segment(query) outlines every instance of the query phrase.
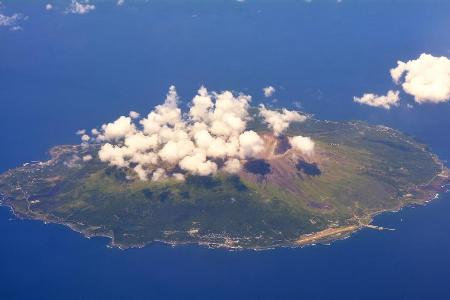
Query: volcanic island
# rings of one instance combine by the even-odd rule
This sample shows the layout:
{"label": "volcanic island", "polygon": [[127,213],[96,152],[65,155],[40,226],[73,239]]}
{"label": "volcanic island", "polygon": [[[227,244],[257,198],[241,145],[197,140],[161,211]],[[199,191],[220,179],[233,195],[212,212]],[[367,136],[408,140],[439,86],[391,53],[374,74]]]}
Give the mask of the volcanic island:
{"label": "volcanic island", "polygon": [[[67,225],[87,237],[102,236],[111,238],[111,245],[122,248],[140,247],[156,241],[171,244],[197,244],[215,248],[222,247],[232,249],[267,249],[277,247],[295,247],[319,243],[326,243],[345,238],[365,227],[379,228],[371,224],[375,215],[388,211],[396,211],[406,206],[425,203],[434,198],[449,182],[449,171],[441,161],[422,144],[394,129],[358,121],[350,122],[321,121],[311,117],[301,122],[293,123],[281,134],[275,134],[258,114],[253,114],[245,129],[254,131],[261,137],[263,149],[256,156],[241,159],[241,169],[232,173],[223,171],[223,159],[214,159],[218,172],[208,175],[182,171],[178,166],[172,167],[184,177],[165,176],[158,180],[141,180],[133,168],[122,167],[106,162],[99,157],[101,143],[84,143],[80,145],[59,145],[48,151],[51,157],[48,161],[27,163],[0,175],[1,203],[10,207],[17,217]],[[288,141],[299,134],[310,137],[315,143],[314,154],[299,151]]]}

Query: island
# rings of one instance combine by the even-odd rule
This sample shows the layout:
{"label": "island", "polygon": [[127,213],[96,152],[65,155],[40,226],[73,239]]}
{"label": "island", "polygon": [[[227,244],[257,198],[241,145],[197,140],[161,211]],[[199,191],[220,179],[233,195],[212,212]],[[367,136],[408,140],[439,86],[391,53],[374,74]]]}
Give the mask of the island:
{"label": "island", "polygon": [[[276,136],[256,119],[248,126],[264,139],[264,150],[258,158],[246,160],[241,170],[236,175],[220,171],[210,176],[187,174],[183,181],[168,178],[160,181],[140,181],[127,170],[102,162],[98,156],[98,145],[60,145],[51,149],[49,161],[29,163],[0,175],[1,204],[11,207],[17,217],[64,224],[88,237],[103,236],[111,238],[111,245],[120,248],[141,247],[153,242],[161,242],[175,245],[187,243],[234,249],[267,249],[277,247],[295,247],[319,243],[327,243],[344,238],[365,227],[380,228],[371,224],[375,215],[388,211],[396,211],[408,205],[423,204],[434,198],[449,182],[449,171],[441,161],[422,144],[396,130],[383,126],[370,125],[364,122],[344,122],[324,121],[311,118],[302,123],[294,124],[282,135]],[[314,159],[295,150],[286,142],[288,138],[298,134],[309,135],[316,143]],[[81,158],[88,155],[93,158],[87,162]]]}

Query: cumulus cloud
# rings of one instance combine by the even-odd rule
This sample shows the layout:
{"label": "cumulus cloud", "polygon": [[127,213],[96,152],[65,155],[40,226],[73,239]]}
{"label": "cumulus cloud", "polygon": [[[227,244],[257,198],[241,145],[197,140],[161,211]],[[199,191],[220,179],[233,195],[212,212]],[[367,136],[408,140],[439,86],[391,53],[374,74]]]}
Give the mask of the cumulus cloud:
{"label": "cumulus cloud", "polygon": [[176,134],[176,129],[182,129],[185,125],[182,119],[181,112],[177,105],[178,97],[174,86],[171,86],[168,93],[164,104],[156,106],[154,111],[150,112],[147,117],[141,120],[140,122],[143,127],[144,133],[149,134],[159,133],[163,129],[163,139],[167,139],[169,134]]}
{"label": "cumulus cloud", "polygon": [[146,135],[141,132],[136,132],[135,134],[129,135],[125,138],[124,143],[125,147],[126,146],[134,152],[144,152],[149,150],[156,149],[158,145],[158,137],[156,134],[150,135]]}
{"label": "cumulus cloud", "polygon": [[84,157],[82,158],[84,162],[87,162],[92,160],[93,158],[93,156],[91,155],[84,155],[86,156],[82,156]]}
{"label": "cumulus cloud", "polygon": [[450,60],[445,56],[437,57],[424,53],[417,59],[406,62],[398,61],[397,63],[397,67],[391,69],[390,72],[392,78],[396,84],[400,84],[405,92],[413,96],[417,103],[435,103],[446,102],[450,100]]}
{"label": "cumulus cloud", "polygon": [[130,111],[129,113],[129,117],[133,119],[135,119],[139,118],[140,114],[139,113],[134,111]]}
{"label": "cumulus cloud", "polygon": [[178,141],[170,140],[166,143],[158,153],[159,157],[164,161],[169,163],[174,164],[178,162],[185,157],[189,155],[194,151],[195,147],[194,143],[188,139],[183,139]]}
{"label": "cumulus cloud", "polygon": [[296,136],[289,139],[291,145],[294,149],[299,151],[305,155],[312,156],[314,153],[315,143],[310,137]]}
{"label": "cumulus cloud", "polygon": [[180,168],[191,173],[200,175],[205,176],[213,174],[217,171],[217,164],[209,159],[208,161],[206,154],[201,151],[196,151],[196,153],[186,156],[181,160],[179,164]]}
{"label": "cumulus cloud", "polygon": [[171,176],[175,179],[179,181],[184,181],[185,179],[185,175],[181,173],[175,173]]}
{"label": "cumulus cloud", "polygon": [[81,1],[73,0],[71,2],[71,3],[66,11],[67,13],[78,14],[86,14],[96,9],[96,7],[94,4],[90,4],[89,0],[83,0],[85,1],[79,0]]}
{"label": "cumulus cloud", "polygon": [[102,127],[103,132],[102,139],[110,141],[111,140],[117,140],[123,138],[132,134],[136,132],[136,128],[135,124],[132,123],[132,119],[129,117],[121,116],[120,118],[115,121],[111,123],[105,124]]}
{"label": "cumulus cloud", "polygon": [[[450,60],[445,56],[437,57],[429,54],[423,53],[417,59],[406,62],[398,61],[396,67],[390,69],[390,74],[395,84],[400,85],[405,93],[414,96],[415,102],[420,104],[425,103],[437,103],[448,102],[450,99]],[[354,101],[361,104],[389,109],[393,106],[399,106],[399,91],[390,90],[387,95],[378,95],[370,93],[366,93],[361,97],[354,97]]]}
{"label": "cumulus cloud", "polygon": [[241,158],[249,158],[256,157],[263,149],[264,151],[264,143],[260,136],[255,132],[253,131],[246,131],[239,136],[240,150],[239,154]]}
{"label": "cumulus cloud", "polygon": [[90,140],[90,136],[86,134],[84,134],[81,136],[81,140],[84,142],[88,142]]}
{"label": "cumulus cloud", "polygon": [[398,106],[400,98],[399,97],[399,91],[397,91],[389,90],[387,94],[388,95],[379,95],[371,93],[367,93],[365,94],[361,97],[354,97],[354,102],[374,107],[378,107],[383,108],[388,110],[393,106]]}
{"label": "cumulus cloud", "polygon": [[101,133],[95,128],[94,127],[91,131],[91,134],[95,136],[99,135]]}
{"label": "cumulus cloud", "polygon": [[125,0],[117,0],[116,6],[117,5],[118,6],[122,6],[125,2]]}
{"label": "cumulus cloud", "polygon": [[[158,168],[153,172],[152,177],[152,181],[159,181],[159,180],[167,178],[167,175],[165,169],[161,168]],[[142,177],[141,180],[143,179]]]}
{"label": "cumulus cloud", "polygon": [[[184,180],[186,174],[192,174],[205,176],[212,175],[219,171],[231,173],[238,173],[246,160],[260,157],[264,149],[264,140],[257,132],[247,129],[247,123],[251,118],[248,111],[250,107],[251,97],[243,94],[235,94],[229,91],[217,92],[209,92],[205,87],[201,87],[196,95],[189,104],[189,109],[184,115],[178,105],[179,99],[175,86],[171,86],[163,104],[158,105],[146,116],[141,117],[137,112],[130,112],[128,116],[121,116],[113,122],[103,124],[99,129],[93,128],[89,133],[85,130],[79,130],[83,146],[91,142],[99,146],[98,157],[101,161],[120,168],[125,168],[134,171],[136,177],[142,180],[150,180],[154,181],[170,178],[178,180]],[[266,123],[276,132],[283,132],[292,121],[302,121],[306,118],[298,113],[285,110],[279,111],[271,111],[261,106],[260,111],[265,117]]]}
{"label": "cumulus cloud", "polygon": [[276,89],[272,86],[268,86],[263,88],[263,92],[265,97],[270,97],[275,93]]}
{"label": "cumulus cloud", "polygon": [[102,146],[98,153],[99,159],[104,162],[108,162],[112,165],[120,167],[124,167],[128,166],[128,164],[125,160],[127,153],[127,149],[123,147],[117,145],[113,145],[109,143],[107,143],[103,145]]}
{"label": "cumulus cloud", "polygon": [[278,136],[285,132],[285,131],[289,126],[292,122],[303,122],[308,118],[295,111],[290,111],[286,109],[282,109],[281,111],[271,110],[267,109],[262,103],[259,108],[259,114],[263,119],[264,122],[268,124],[269,128],[271,128],[276,136]]}
{"label": "cumulus cloud", "polygon": [[238,173],[241,169],[241,163],[239,159],[238,159],[232,158],[234,159],[229,159],[229,160],[225,162],[224,169],[226,172],[231,173]]}
{"label": "cumulus cloud", "polygon": [[49,11],[53,9],[53,5],[49,3],[47,4],[46,4],[45,8],[48,12]]}

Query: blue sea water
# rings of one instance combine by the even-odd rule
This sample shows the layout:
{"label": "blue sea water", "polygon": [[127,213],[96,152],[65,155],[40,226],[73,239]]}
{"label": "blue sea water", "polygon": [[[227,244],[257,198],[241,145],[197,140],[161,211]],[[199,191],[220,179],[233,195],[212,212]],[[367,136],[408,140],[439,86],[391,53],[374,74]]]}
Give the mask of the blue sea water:
{"label": "blue sea water", "polygon": [[[261,90],[266,85],[276,86],[276,105],[293,108],[298,101],[303,109],[319,118],[338,120],[360,119],[397,128],[425,143],[444,160],[450,159],[450,104],[416,105],[410,96],[402,94],[402,105],[389,111],[359,106],[351,99],[366,92],[384,93],[394,87],[388,72],[400,60],[414,59],[424,52],[437,56],[450,54],[450,1],[313,1],[309,3],[301,1],[127,1],[123,7],[116,7],[112,1],[95,1],[96,11],[85,15],[63,14],[69,0],[51,1],[56,9],[47,13],[44,8],[46,1],[5,1],[1,10],[6,14],[21,12],[29,17],[20,24],[24,30],[12,31],[0,26],[0,173],[30,160],[45,159],[48,148],[58,144],[79,142],[74,133],[79,128],[91,128],[133,110],[146,112],[163,99],[169,85],[175,84],[185,104],[202,84],[213,90],[230,89],[252,94],[255,104],[264,101]],[[86,239],[62,226],[14,219],[7,208],[0,208],[0,299],[7,299],[269,299],[450,299],[450,257],[450,195],[444,193],[440,199],[425,207],[411,208],[377,217],[376,223],[396,230],[383,232],[364,230],[347,239],[331,245],[257,252],[214,250],[193,246],[172,247],[158,244],[125,251],[107,248],[107,240],[102,238]],[[406,103],[414,104],[414,109],[406,108]]]}

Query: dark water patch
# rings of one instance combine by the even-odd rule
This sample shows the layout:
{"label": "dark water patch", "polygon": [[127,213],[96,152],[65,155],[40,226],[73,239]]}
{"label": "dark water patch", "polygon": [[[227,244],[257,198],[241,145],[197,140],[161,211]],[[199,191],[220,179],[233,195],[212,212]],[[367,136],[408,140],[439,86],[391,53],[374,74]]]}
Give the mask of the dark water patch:
{"label": "dark water patch", "polygon": [[254,159],[256,160],[251,160],[245,163],[244,166],[245,170],[251,173],[260,175],[264,176],[270,173],[271,171],[271,167],[270,165],[266,160],[262,159]]}
{"label": "dark water patch", "polygon": [[321,175],[322,172],[321,171],[317,164],[318,163],[309,163],[305,161],[301,160],[296,164],[296,166],[297,170],[302,171],[306,174],[312,176],[317,176]]}
{"label": "dark water patch", "polygon": [[276,147],[274,151],[274,154],[278,155],[283,154],[291,148],[291,146],[288,137],[284,135],[282,135],[277,138],[277,143]]}

